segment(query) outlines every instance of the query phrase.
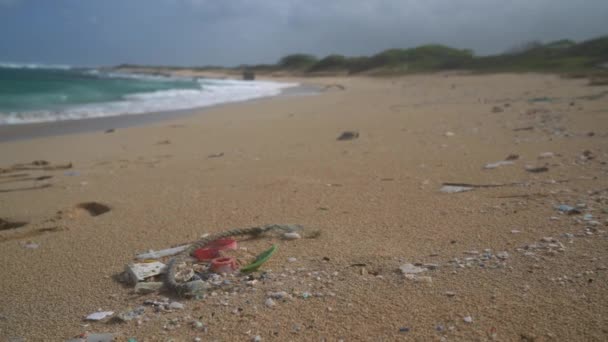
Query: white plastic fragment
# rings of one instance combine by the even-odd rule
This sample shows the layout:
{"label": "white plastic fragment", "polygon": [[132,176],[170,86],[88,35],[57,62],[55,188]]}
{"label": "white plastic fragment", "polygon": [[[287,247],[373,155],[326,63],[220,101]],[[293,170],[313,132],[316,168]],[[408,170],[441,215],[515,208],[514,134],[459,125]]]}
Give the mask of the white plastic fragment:
{"label": "white plastic fragment", "polygon": [[180,246],[161,250],[157,251],[150,250],[149,252],[140,254],[135,257],[140,260],[154,259],[158,259],[164,257],[171,256],[179,253],[183,251],[189,247],[189,245],[182,245],[184,246]]}
{"label": "white plastic fragment", "polygon": [[164,272],[166,268],[166,264],[159,262],[152,262],[150,263],[139,263],[131,264],[127,265],[125,271],[128,276],[128,281],[133,284],[142,281],[147,278],[160,274]]}
{"label": "white plastic fragment", "polygon": [[112,311],[100,311],[102,312],[97,312],[90,314],[85,318],[86,320],[97,321],[102,320],[107,317],[111,316],[115,313]]}
{"label": "white plastic fragment", "polygon": [[285,240],[292,240],[299,239],[301,238],[300,234],[299,234],[295,232],[288,232],[282,235]]}
{"label": "white plastic fragment", "polygon": [[552,158],[554,157],[554,153],[550,152],[545,152],[540,154],[539,155],[538,159]]}
{"label": "white plastic fragment", "polygon": [[29,242],[25,244],[24,243],[23,247],[29,249],[35,249],[39,248],[39,244],[31,242]]}
{"label": "white plastic fragment", "polygon": [[514,162],[512,161],[508,161],[502,160],[504,161],[493,162],[495,163],[489,163],[484,166],[484,169],[493,169],[497,168],[501,166],[514,164]]}
{"label": "white plastic fragment", "polygon": [[399,267],[400,271],[404,274],[415,274],[420,273],[426,271],[426,269],[424,268],[418,267],[410,263],[405,263],[407,264],[404,264]]}
{"label": "white plastic fragment", "polygon": [[473,322],[473,318],[471,316],[467,316],[463,318],[464,322],[468,323],[472,323]]}
{"label": "white plastic fragment", "polygon": [[473,187],[459,186],[445,185],[440,188],[440,192],[447,193],[456,193],[470,191],[474,189]]}

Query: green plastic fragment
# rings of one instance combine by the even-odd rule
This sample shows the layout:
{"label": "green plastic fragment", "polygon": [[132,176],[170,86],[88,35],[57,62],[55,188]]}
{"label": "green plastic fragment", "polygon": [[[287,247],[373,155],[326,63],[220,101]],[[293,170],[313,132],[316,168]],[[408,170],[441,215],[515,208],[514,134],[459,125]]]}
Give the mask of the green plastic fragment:
{"label": "green plastic fragment", "polygon": [[270,258],[274,253],[277,249],[278,247],[277,245],[273,245],[272,247],[258,255],[255,260],[251,263],[241,268],[240,271],[244,273],[252,272],[256,270]]}

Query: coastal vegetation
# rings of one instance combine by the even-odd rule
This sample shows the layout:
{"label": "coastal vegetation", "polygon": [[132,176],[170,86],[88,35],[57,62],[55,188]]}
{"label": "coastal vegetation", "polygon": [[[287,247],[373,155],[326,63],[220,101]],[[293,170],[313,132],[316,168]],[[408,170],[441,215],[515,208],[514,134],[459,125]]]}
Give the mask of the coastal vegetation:
{"label": "coastal vegetation", "polygon": [[304,75],[308,74],[312,75],[325,73],[387,75],[456,70],[464,70],[481,73],[502,72],[546,72],[579,75],[608,73],[608,35],[578,43],[565,39],[544,43],[536,41],[526,42],[511,48],[500,54],[485,56],[476,56],[471,49],[459,49],[437,44],[432,44],[403,49],[397,48],[389,49],[370,56],[348,56],[333,54],[320,58],[311,54],[301,53],[291,54],[283,57],[275,64],[251,65],[243,65],[233,68],[212,66],[200,67],[174,67],[123,65],[116,67],[133,69],[142,68],[163,68],[167,70],[188,69],[200,71],[211,70],[247,70],[260,73],[287,72]]}

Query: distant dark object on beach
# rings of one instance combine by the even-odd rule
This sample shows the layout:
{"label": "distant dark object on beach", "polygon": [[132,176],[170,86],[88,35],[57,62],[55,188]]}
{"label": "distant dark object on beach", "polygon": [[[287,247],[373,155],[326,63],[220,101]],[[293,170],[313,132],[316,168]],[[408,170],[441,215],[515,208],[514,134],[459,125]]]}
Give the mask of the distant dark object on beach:
{"label": "distant dark object on beach", "polygon": [[206,157],[208,158],[219,158],[224,156],[224,153],[222,152],[219,153],[211,154]]}
{"label": "distant dark object on beach", "polygon": [[344,131],[337,139],[338,141],[351,140],[355,139],[359,137],[359,133],[356,131]]}
{"label": "distant dark object on beach", "polygon": [[244,72],[243,70],[243,80],[255,80],[255,74],[254,72],[249,70],[245,70]]}
{"label": "distant dark object on beach", "polygon": [[0,230],[8,230],[22,227],[28,224],[27,222],[14,222],[0,218]]}
{"label": "distant dark object on beach", "polygon": [[530,167],[526,168],[526,171],[533,173],[540,173],[549,171],[549,168],[544,166],[542,167]]}
{"label": "distant dark object on beach", "polygon": [[104,132],[107,134],[110,133],[114,133],[115,131],[115,129],[108,129]]}
{"label": "distant dark object on beach", "polygon": [[492,112],[495,113],[499,113],[504,111],[503,108],[502,108],[498,106],[494,106],[492,109]]}
{"label": "distant dark object on beach", "polygon": [[336,88],[340,90],[344,90],[347,88],[344,85],[340,84],[331,84],[327,85],[321,90],[325,91],[329,90],[333,88]]}

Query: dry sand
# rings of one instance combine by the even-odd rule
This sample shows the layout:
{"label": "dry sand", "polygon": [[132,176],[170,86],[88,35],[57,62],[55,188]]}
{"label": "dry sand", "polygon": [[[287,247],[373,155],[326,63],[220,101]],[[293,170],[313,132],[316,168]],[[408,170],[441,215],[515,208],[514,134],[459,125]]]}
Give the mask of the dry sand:
{"label": "dry sand", "polygon": [[[608,227],[608,96],[594,100],[579,97],[606,91],[608,87],[587,87],[585,80],[567,80],[545,75],[496,75],[486,76],[433,75],[383,79],[364,78],[310,79],[306,82],[341,83],[346,89],[333,88],[316,96],[282,97],[212,108],[191,117],[131,128],[0,143],[0,168],[43,159],[54,165],[72,162],[71,170],[25,171],[0,174],[0,218],[29,225],[0,231],[0,255],[3,267],[0,282],[0,338],[22,337],[29,341],[61,341],[85,332],[113,332],[118,341],[191,341],[195,340],[248,341],[258,334],[263,341],[457,340],[542,341],[600,341],[608,339]],[[222,290],[204,300],[171,298],[184,304],[186,309],[157,314],[150,306],[138,323],[84,322],[82,317],[99,309],[121,312],[160,295],[139,296],[115,279],[138,252],[169,247],[198,239],[201,234],[268,223],[297,223],[322,232],[318,238],[287,241],[268,238],[240,244],[257,252],[276,242],[280,249],[264,268],[271,277],[243,292],[225,295]],[[525,185],[488,188],[453,194],[439,193],[442,181],[484,184],[520,182]],[[405,263],[437,264],[410,280],[397,269]],[[110,206],[112,211],[93,217],[76,205],[93,201]],[[286,291],[295,297],[266,307],[266,291]],[[562,215],[553,208],[559,204],[586,204],[579,215]],[[502,160],[510,154],[520,155],[514,164],[483,170],[485,164]],[[52,175],[51,179],[17,181],[13,174]],[[337,142],[336,138],[346,129],[360,132],[358,139]],[[529,173],[524,166],[548,166],[548,173]],[[204,323],[206,332],[193,328],[192,320]],[[552,101],[529,102],[528,99],[548,96]],[[543,152],[554,152],[553,158],[537,159]],[[38,244],[38,249],[25,248],[27,242]],[[222,157],[208,159],[208,155],[224,152]]]}

